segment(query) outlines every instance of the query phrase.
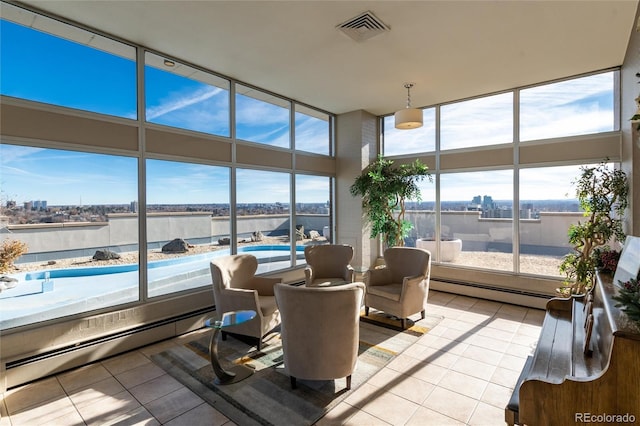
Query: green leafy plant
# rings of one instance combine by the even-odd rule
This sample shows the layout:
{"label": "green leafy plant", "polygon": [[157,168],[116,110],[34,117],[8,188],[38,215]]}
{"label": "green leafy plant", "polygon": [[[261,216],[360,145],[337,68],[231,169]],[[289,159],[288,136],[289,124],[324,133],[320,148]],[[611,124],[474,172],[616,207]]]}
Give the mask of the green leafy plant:
{"label": "green leafy plant", "polygon": [[597,166],[581,166],[581,174],[573,183],[576,188],[576,195],[584,213],[585,221],[570,225],[568,232],[569,242],[574,249],[572,253],[566,254],[560,266],[560,272],[566,275],[564,286],[557,290],[561,295],[582,294],[593,286],[597,261],[592,252],[597,247],[606,245],[613,239],[623,243],[625,238],[622,223],[623,216],[628,204],[628,181],[625,173],[620,170],[610,168],[607,164],[607,158]]}
{"label": "green leafy plant", "polygon": [[[640,131],[640,94],[639,96],[635,98],[636,108],[636,112],[630,119],[631,122],[635,124],[636,131]],[[640,79],[640,72],[639,72],[635,74],[635,76]]]}
{"label": "green leafy plant", "polygon": [[625,283],[620,282],[620,287],[618,295],[612,298],[618,302],[615,306],[621,308],[631,320],[638,322],[640,325],[640,284],[637,279],[631,279]]}
{"label": "green leafy plant", "polygon": [[27,252],[27,246],[25,243],[18,240],[9,239],[5,239],[0,247],[0,273],[4,273],[9,272],[13,265],[14,261],[20,257],[23,254]]}
{"label": "green leafy plant", "polygon": [[414,225],[405,219],[405,200],[420,200],[421,195],[418,183],[426,178],[432,181],[432,177],[427,166],[417,159],[409,164],[403,164],[397,167],[393,166],[394,162],[379,156],[375,161],[365,168],[352,185],[350,191],[352,196],[362,196],[362,207],[367,221],[371,226],[371,239],[383,235],[386,246],[403,246],[405,238]]}

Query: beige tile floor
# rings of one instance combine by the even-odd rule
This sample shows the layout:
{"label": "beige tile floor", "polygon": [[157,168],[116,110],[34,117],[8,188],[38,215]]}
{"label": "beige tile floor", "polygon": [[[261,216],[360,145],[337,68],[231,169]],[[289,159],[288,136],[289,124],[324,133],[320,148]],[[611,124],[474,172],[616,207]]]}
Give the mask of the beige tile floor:
{"label": "beige tile floor", "polygon": [[[429,297],[429,313],[444,316],[442,322],[355,391],[319,421],[317,425],[504,425],[504,409],[526,357],[534,348],[544,316],[544,311],[445,293],[431,291]],[[192,333],[66,372],[9,390],[3,395],[0,405],[0,426],[65,425],[234,425],[231,421],[150,361],[151,355],[192,337]],[[210,332],[202,329],[193,333]]]}

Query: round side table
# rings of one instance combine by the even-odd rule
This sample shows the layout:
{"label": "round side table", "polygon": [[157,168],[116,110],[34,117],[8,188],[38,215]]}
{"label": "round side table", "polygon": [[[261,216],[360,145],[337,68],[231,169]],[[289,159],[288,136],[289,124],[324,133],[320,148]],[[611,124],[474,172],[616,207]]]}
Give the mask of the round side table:
{"label": "round side table", "polygon": [[214,331],[211,337],[209,348],[210,350],[210,359],[212,367],[216,376],[215,383],[219,385],[225,385],[238,382],[250,376],[254,373],[254,369],[248,367],[244,365],[236,365],[224,370],[219,361],[217,350],[217,337],[222,329],[228,327],[241,324],[251,320],[256,317],[256,312],[252,310],[242,310],[240,311],[232,311],[223,313],[221,321],[214,318],[210,318],[205,321],[205,326],[213,329]]}

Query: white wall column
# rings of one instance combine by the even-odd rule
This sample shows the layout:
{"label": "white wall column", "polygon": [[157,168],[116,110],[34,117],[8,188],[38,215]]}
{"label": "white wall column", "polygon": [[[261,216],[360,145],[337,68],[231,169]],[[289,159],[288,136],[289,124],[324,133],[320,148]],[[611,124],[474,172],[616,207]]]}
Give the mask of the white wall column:
{"label": "white wall column", "polygon": [[[630,183],[629,206],[630,216],[626,218],[625,233],[633,235],[640,235],[640,188],[640,131],[636,130],[638,123],[632,123],[628,120],[636,113],[637,109],[635,98],[640,96],[640,78],[635,75],[640,71],[640,32],[635,27],[631,34],[624,62],[621,71],[621,98],[622,168],[627,174]],[[636,14],[636,23],[640,18],[640,7]]]}
{"label": "white wall column", "polygon": [[378,151],[378,138],[379,130],[377,117],[364,111],[360,110],[338,115],[336,123],[336,212],[336,242],[340,244],[349,244],[353,246],[355,252],[352,265],[356,271],[364,271],[375,262],[378,255],[378,242],[369,238],[370,229],[364,225],[362,218],[361,198],[351,196],[350,187],[356,178],[367,165],[376,158]]}

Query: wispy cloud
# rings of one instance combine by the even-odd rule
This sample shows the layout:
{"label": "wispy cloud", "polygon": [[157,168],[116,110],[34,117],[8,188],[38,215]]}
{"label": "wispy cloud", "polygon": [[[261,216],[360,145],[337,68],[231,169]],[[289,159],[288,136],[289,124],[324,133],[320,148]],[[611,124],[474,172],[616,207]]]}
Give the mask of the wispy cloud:
{"label": "wispy cloud", "polygon": [[34,154],[38,152],[45,151],[45,149],[41,148],[27,147],[15,145],[10,145],[2,143],[0,146],[0,163],[3,166],[14,164],[19,161],[24,160],[28,160],[32,159]]}
{"label": "wispy cloud", "polygon": [[[521,90],[520,95],[520,140],[524,141],[595,133],[613,130],[614,121],[613,106],[613,73],[604,73]],[[445,150],[513,142],[513,93],[504,93],[441,106],[441,149]],[[432,151],[435,145],[435,114],[427,116],[428,109],[424,111],[424,127],[415,130],[407,131],[399,131],[393,128],[393,117],[385,117],[385,155],[394,155]]]}
{"label": "wispy cloud", "polygon": [[329,122],[324,120],[302,114],[296,112],[295,143],[296,149],[321,154],[329,154],[330,137],[329,132]]}
{"label": "wispy cloud", "polygon": [[237,169],[236,179],[237,183],[237,188],[236,195],[238,203],[272,203],[276,202],[289,203],[290,199],[290,173],[262,171],[258,170]]}
{"label": "wispy cloud", "polygon": [[238,125],[247,126],[262,126],[276,124],[288,123],[289,119],[289,109],[262,101],[249,97],[237,94],[236,99],[237,112],[236,110],[236,121]]}
{"label": "wispy cloud", "polygon": [[47,200],[50,205],[67,204],[78,204],[82,198],[83,204],[121,204],[137,198],[137,167],[135,159],[115,156],[68,151],[13,146],[2,144],[2,191],[4,196],[20,203],[33,200]]}
{"label": "wispy cloud", "polygon": [[163,100],[161,104],[147,109],[146,115],[148,120],[152,120],[175,111],[183,109],[187,107],[199,104],[225,91],[220,88],[209,86],[204,86],[193,92],[176,94],[171,98]]}
{"label": "wispy cloud", "polygon": [[399,130],[395,128],[395,120],[393,116],[385,117],[384,122],[384,145],[385,155],[398,155],[423,152],[431,152],[435,150],[435,108],[430,108],[423,111],[423,127],[417,129],[407,130]]}
{"label": "wispy cloud", "polygon": [[444,201],[453,201],[466,200],[471,201],[474,196],[481,195],[479,196],[489,195],[496,199],[505,200],[509,200],[513,198],[513,171],[509,170],[496,170],[485,172],[475,172],[453,173],[442,174],[441,179],[441,199]]}
{"label": "wispy cloud", "polygon": [[296,196],[296,203],[317,203],[327,201],[330,199],[330,178],[321,176],[297,175],[295,180]]}
{"label": "wispy cloud", "polygon": [[147,204],[184,204],[229,203],[230,168],[225,167],[156,160],[147,160]]}

